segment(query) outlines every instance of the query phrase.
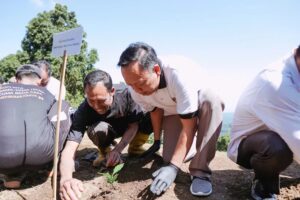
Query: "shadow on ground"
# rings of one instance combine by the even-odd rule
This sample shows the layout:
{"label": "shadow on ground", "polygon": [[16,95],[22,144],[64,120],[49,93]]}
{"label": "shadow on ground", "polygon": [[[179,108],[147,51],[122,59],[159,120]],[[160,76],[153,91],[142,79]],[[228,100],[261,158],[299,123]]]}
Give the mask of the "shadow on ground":
{"label": "shadow on ground", "polygon": [[[79,160],[79,167],[74,174],[75,177],[83,181],[87,190],[84,200],[121,200],[125,199],[160,200],[178,199],[183,200],[198,200],[203,198],[196,197],[191,195],[189,189],[191,182],[188,172],[188,163],[183,164],[182,168],[177,177],[174,184],[161,196],[157,196],[152,194],[149,189],[152,182],[152,173],[163,165],[162,157],[156,156],[146,160],[142,160],[132,157],[127,157],[126,164],[119,174],[117,182],[110,184],[106,182],[105,177],[99,174],[99,168],[94,168],[91,161],[84,160],[84,156],[92,152],[97,152],[96,148],[83,148],[77,152],[76,160]],[[213,188],[213,194],[203,199],[208,200],[245,200],[250,199],[250,189],[253,176],[253,171],[239,168],[227,158],[225,154],[217,153],[217,159],[212,164],[213,174],[212,178]],[[51,190],[50,181],[43,183],[47,180],[47,176],[36,172],[27,176],[21,189],[17,193],[28,199],[32,200],[47,199],[51,199]],[[300,195],[300,166],[294,163],[286,170],[282,173],[281,184],[281,194],[278,200],[289,199],[299,199]],[[3,184],[0,184],[0,194],[5,199],[13,194],[13,191],[4,191]],[[50,190],[46,193],[44,192]]]}

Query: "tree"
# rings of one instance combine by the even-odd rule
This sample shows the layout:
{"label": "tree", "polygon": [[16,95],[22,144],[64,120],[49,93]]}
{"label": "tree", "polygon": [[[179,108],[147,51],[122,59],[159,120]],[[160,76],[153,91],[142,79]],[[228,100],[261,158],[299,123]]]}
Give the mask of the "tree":
{"label": "tree", "polygon": [[[26,27],[27,29],[26,34],[22,42],[22,51],[20,51],[15,55],[9,55],[0,61],[0,72],[4,78],[11,76],[16,68],[21,64],[29,63],[43,59],[49,61],[51,64],[54,77],[58,78],[60,77],[59,73],[62,62],[62,58],[55,58],[51,56],[53,34],[74,28],[79,26],[74,12],[68,12],[67,6],[56,4],[54,10],[47,12],[45,11],[37,15],[37,17],[33,18]],[[88,51],[88,45],[85,39],[87,34],[84,32],[80,55],[68,57],[68,62],[66,72],[66,82],[67,95],[66,99],[74,106],[76,106],[83,100],[83,86],[82,82],[86,74],[94,69],[94,65],[98,60],[98,52],[94,49]],[[5,69],[9,68],[7,75],[2,73]]]}
{"label": "tree", "polygon": [[0,75],[5,79],[3,80],[7,81],[12,77],[13,77],[17,68],[18,67],[22,64],[20,63],[26,63],[27,59],[28,61],[28,56],[26,53],[26,52],[19,51],[18,50],[16,54],[11,54],[5,57],[1,60],[0,61]]}

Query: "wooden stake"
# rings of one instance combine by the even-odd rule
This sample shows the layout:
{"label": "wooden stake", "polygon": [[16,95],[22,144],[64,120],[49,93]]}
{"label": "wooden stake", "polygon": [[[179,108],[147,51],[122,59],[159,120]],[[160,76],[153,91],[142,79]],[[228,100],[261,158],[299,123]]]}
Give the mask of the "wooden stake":
{"label": "wooden stake", "polygon": [[60,116],[62,104],[62,90],[64,83],[65,79],[65,75],[67,60],[67,53],[65,49],[63,57],[63,62],[61,71],[60,82],[59,94],[58,103],[57,117],[56,130],[55,136],[54,153],[53,173],[53,200],[57,200],[57,178],[58,162],[59,140],[60,122]]}

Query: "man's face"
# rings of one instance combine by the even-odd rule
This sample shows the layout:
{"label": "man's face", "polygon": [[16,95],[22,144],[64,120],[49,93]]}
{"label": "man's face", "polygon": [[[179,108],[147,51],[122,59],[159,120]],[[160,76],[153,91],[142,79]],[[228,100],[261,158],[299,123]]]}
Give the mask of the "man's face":
{"label": "man's face", "polygon": [[102,82],[100,82],[95,85],[96,86],[90,87],[92,86],[86,86],[85,91],[85,95],[87,99],[88,104],[98,113],[100,114],[104,114],[108,111],[111,106],[113,101],[114,89],[113,87],[111,91],[108,91]]}
{"label": "man's face", "polygon": [[124,67],[121,68],[122,75],[127,85],[131,86],[134,90],[135,91],[140,94],[145,96],[150,95],[157,90],[159,84],[160,76],[160,72],[161,74],[160,68],[158,65],[154,66],[153,70],[151,71],[145,70],[140,67],[138,62],[136,60],[135,62],[131,62],[128,66]]}
{"label": "man's face", "polygon": [[41,72],[42,72],[41,75],[41,85],[42,87],[46,87],[49,81],[49,77],[50,78],[47,73],[46,70],[42,69]]}

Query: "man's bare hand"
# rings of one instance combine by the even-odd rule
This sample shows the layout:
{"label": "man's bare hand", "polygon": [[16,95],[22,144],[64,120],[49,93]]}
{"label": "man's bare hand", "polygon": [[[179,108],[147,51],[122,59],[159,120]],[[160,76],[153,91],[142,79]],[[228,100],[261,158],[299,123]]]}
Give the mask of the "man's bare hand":
{"label": "man's bare hand", "polygon": [[122,163],[121,154],[117,151],[114,150],[112,151],[107,154],[107,158],[106,167],[112,167],[120,163]]}
{"label": "man's bare hand", "polygon": [[66,180],[61,180],[60,187],[60,196],[61,200],[79,200],[81,197],[84,190],[82,181],[81,181],[77,179],[74,178]]}

